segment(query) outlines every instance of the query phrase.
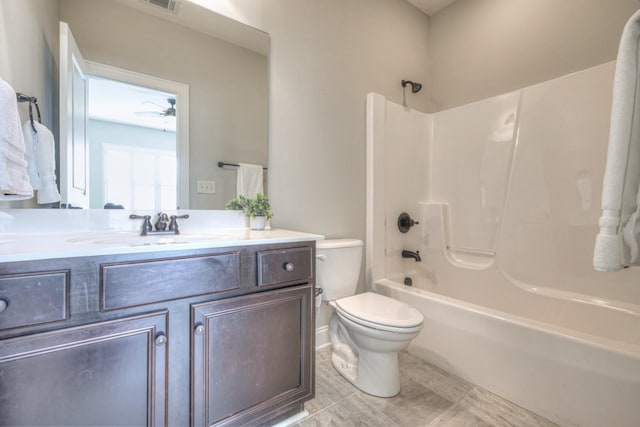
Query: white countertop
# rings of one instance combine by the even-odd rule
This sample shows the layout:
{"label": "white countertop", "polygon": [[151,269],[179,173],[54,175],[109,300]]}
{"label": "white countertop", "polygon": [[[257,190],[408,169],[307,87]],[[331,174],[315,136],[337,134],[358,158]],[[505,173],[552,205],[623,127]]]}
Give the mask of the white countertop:
{"label": "white countertop", "polygon": [[265,244],[288,243],[325,239],[321,235],[278,229],[269,229],[261,231],[251,230],[244,226],[244,216],[228,211],[189,211],[191,218],[181,222],[181,234],[169,234],[140,236],[139,229],[141,222],[128,220],[129,211],[64,211],[55,212],[39,210],[0,210],[0,262],[8,262],[103,255],[200,249]]}

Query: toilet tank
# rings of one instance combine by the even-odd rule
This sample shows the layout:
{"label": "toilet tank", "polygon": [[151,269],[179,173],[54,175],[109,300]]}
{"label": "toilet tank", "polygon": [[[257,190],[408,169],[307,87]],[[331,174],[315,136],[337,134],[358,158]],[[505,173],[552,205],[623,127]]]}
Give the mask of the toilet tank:
{"label": "toilet tank", "polygon": [[316,286],[323,289],[323,300],[330,301],[353,295],[355,294],[361,267],[363,242],[355,239],[329,239],[316,242]]}

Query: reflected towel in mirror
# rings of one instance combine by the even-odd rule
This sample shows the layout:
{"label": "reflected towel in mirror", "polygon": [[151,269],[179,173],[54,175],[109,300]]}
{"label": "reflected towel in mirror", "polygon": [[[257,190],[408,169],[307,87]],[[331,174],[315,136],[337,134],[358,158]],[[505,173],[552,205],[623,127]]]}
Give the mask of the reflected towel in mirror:
{"label": "reflected towel in mirror", "polygon": [[[29,164],[29,172],[33,188],[37,190],[37,203],[40,204],[58,203],[61,199],[57,186],[55,170],[55,141],[52,132],[45,126],[37,122],[32,123],[37,132],[33,132],[32,124],[29,121],[24,124],[25,140],[27,148],[26,156],[28,160],[32,159],[34,165]],[[30,139],[33,152],[29,153],[29,141]],[[35,181],[31,174],[35,172]]]}
{"label": "reflected towel in mirror", "polygon": [[237,174],[237,196],[243,195],[244,197],[251,198],[255,198],[258,193],[264,193],[263,186],[263,166],[253,164],[239,163],[239,166]]}

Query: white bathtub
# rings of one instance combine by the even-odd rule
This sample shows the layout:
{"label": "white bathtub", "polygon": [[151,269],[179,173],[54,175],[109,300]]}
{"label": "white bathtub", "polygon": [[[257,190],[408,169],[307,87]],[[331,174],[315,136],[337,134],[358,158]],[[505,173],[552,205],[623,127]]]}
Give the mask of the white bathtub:
{"label": "white bathtub", "polygon": [[[375,93],[367,96],[367,191],[366,282],[373,290],[416,306],[425,316],[425,328],[409,347],[410,352],[564,426],[603,427],[640,427],[640,267],[611,274],[596,272],[592,265],[594,239],[597,232],[608,135],[614,62],[448,110],[429,114],[405,108]],[[419,223],[405,234],[396,225],[400,213],[407,212]],[[419,251],[423,262],[402,258],[402,250]],[[406,276],[413,278],[413,289],[402,285]]]}
{"label": "white bathtub", "polygon": [[[487,295],[486,287],[481,293],[466,292],[471,298],[459,299],[434,292],[433,288],[454,289],[458,286],[440,282],[433,286],[426,278],[413,276],[414,288],[388,279],[379,280],[372,284],[374,291],[408,303],[420,310],[425,318],[425,325],[420,335],[410,344],[409,351],[446,370],[564,426],[607,427],[640,427],[640,345],[635,342],[640,323],[636,315],[613,312],[609,309],[577,304],[564,312],[577,314],[565,317],[566,322],[581,326],[575,329],[558,325],[558,318],[551,323],[480,305],[487,300],[499,301],[505,299],[495,295]],[[497,272],[487,272],[495,275],[497,290],[521,292],[520,305],[535,310],[537,302],[555,303],[547,298],[536,302],[536,296],[508,285],[508,281]],[[582,322],[581,318],[592,315],[596,319],[613,315],[606,323],[610,327],[635,327],[631,329],[609,332],[618,339],[603,338],[597,322]],[[513,301],[513,294],[506,297]],[[595,327],[589,331],[589,323]]]}

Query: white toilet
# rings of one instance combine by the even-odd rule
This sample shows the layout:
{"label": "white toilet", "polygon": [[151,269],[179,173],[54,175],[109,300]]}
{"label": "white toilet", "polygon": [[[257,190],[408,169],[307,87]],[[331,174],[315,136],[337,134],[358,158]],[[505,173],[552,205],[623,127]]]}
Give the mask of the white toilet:
{"label": "white toilet", "polygon": [[355,295],[362,258],[362,241],[353,239],[319,240],[316,246],[317,261],[316,266],[317,286],[323,289],[323,298],[334,309],[329,326],[330,339],[333,348],[332,361],[335,368],[356,387],[372,395],[382,397],[391,397],[399,394],[400,386],[397,352],[406,348],[411,340],[417,336],[423,326],[423,316],[418,310],[397,300],[370,292]]}

